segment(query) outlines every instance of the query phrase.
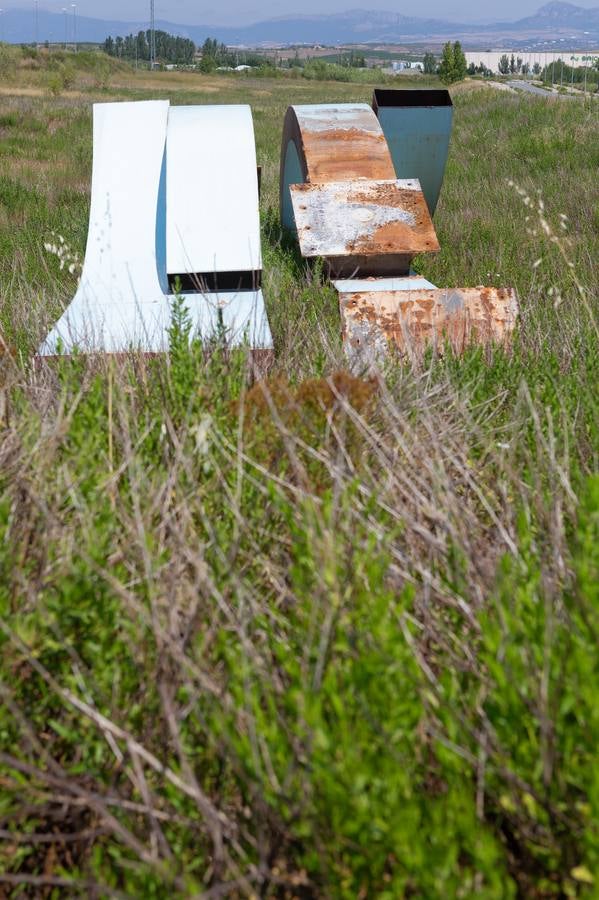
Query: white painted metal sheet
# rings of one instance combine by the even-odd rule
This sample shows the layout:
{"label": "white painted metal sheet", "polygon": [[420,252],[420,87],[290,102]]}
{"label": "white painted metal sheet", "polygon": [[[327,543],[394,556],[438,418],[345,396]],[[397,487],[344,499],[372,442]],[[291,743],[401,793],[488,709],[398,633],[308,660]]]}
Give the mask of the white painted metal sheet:
{"label": "white painted metal sheet", "polygon": [[[80,292],[49,335],[40,351],[42,355],[59,355],[77,350],[83,353],[97,352],[118,353],[133,350],[156,353],[168,350],[168,331],[171,321],[173,296],[164,296],[152,302],[140,303],[115,298],[99,306]],[[254,349],[271,349],[273,345],[262,294],[260,290],[212,294],[187,294],[183,299],[192,323],[191,337],[198,337],[206,341],[216,336],[220,326],[224,327],[227,343],[231,346],[246,344]]]}
{"label": "white painted metal sheet", "polygon": [[374,293],[385,293],[399,291],[435,290],[435,286],[423,277],[416,275],[410,275],[392,278],[379,278],[343,279],[334,281],[333,285],[339,294],[349,294],[369,292]]}
{"label": "white painted metal sheet", "polygon": [[[216,205],[218,192],[203,179],[207,198],[200,209],[194,203],[186,207],[178,193],[186,181],[192,186],[196,169],[182,151],[182,138],[194,136],[185,130],[190,122],[196,128],[196,107],[176,112],[175,121],[183,125],[167,135],[169,102],[146,102],[99,104],[94,107],[94,154],[89,232],[82,278],[74,299],[38,351],[42,356],[80,352],[122,352],[133,349],[156,353],[168,349],[168,331],[171,319],[172,297],[168,296],[167,267],[167,234],[189,232],[194,253],[192,272],[213,272],[215,252],[229,241],[236,245],[223,262],[226,271],[261,268],[256,158],[251,115],[247,107],[222,108],[197,118],[204,123],[212,149],[222,145],[225,168],[232,169],[234,157],[238,164],[231,181],[242,202],[241,210],[221,196],[223,207]],[[256,349],[271,349],[273,344],[261,290],[185,295],[185,304],[192,320],[192,333],[208,341],[222,324],[231,345],[246,343]],[[185,171],[175,178],[175,199],[167,210],[166,184],[167,174],[166,160],[171,139]],[[210,206],[212,214],[204,230],[195,227]],[[211,173],[212,181],[227,181],[218,170],[215,176],[216,156]],[[221,129],[217,140],[211,131]],[[240,222],[237,232],[230,222]]]}
{"label": "white painted metal sheet", "polygon": [[167,148],[167,271],[169,275],[201,273],[256,271],[262,269],[256,152],[252,117],[250,106],[216,106],[172,107],[169,114]]}
{"label": "white painted metal sheet", "polygon": [[[165,266],[160,247],[164,248],[164,235],[160,234],[159,211],[167,128],[168,100],[99,104],[94,105],[93,128],[94,151],[90,216],[87,245],[82,275],[76,295],[68,311],[75,324],[80,311],[86,309],[90,322],[108,321],[120,307],[143,307],[158,303],[164,295],[158,271]],[[58,334],[54,328],[40,349],[40,355],[46,355],[55,343]],[[66,332],[63,336],[63,352],[69,353],[72,348]]]}

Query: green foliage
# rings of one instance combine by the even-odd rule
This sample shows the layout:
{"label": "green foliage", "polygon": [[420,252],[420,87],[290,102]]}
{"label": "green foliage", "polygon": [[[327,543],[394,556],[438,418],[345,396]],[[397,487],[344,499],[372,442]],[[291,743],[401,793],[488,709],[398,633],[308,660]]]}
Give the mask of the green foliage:
{"label": "green foliage", "polygon": [[560,592],[546,580],[548,562],[538,553],[538,526],[528,511],[519,516],[519,556],[502,561],[496,595],[482,618],[483,641],[481,659],[488,669],[487,696],[483,709],[499,756],[510,761],[508,773],[498,768],[489,772],[488,791],[497,807],[502,830],[521,846],[541,871],[552,858],[553,879],[547,872],[545,890],[551,895],[576,895],[575,870],[582,866],[590,872],[599,871],[599,781],[596,764],[596,749],[599,733],[596,690],[599,679],[596,645],[598,633],[599,537],[599,479],[595,476],[583,485],[578,521],[571,539],[574,582]]}
{"label": "green foliage", "polygon": [[54,97],[58,97],[63,92],[65,85],[63,74],[63,71],[52,71],[47,80],[47,87],[50,94]]}
{"label": "green foliage", "polygon": [[104,60],[98,59],[94,67],[94,80],[97,87],[101,89],[105,89],[109,86],[111,75],[110,67]]}
{"label": "green foliage", "polygon": [[[110,56],[131,61],[135,60],[149,62],[150,58],[150,45],[151,35],[149,31],[140,31],[137,35],[131,34],[124,37],[120,36],[114,38],[110,36],[103,42],[102,49],[104,53]],[[192,40],[178,36],[171,35],[161,30],[155,30],[156,59],[162,62],[181,64],[191,64],[194,59],[196,48]]]}
{"label": "green foliage", "polygon": [[537,74],[544,83],[572,85],[587,85],[587,89],[592,89],[599,85],[599,71],[593,66],[576,64],[571,66],[563,59],[558,59],[542,68],[539,65]]}
{"label": "green foliage", "polygon": [[425,53],[423,61],[424,71],[425,74],[435,74],[437,71],[437,61],[435,55],[430,52]]}
{"label": "green foliage", "polygon": [[441,62],[439,66],[439,75],[444,84],[451,84],[462,80],[466,77],[467,71],[467,65],[466,58],[459,41],[454,43],[448,42],[444,45]]}
{"label": "green foliage", "polygon": [[6,78],[16,74],[17,63],[14,51],[8,46],[4,44],[0,44],[0,77]]}

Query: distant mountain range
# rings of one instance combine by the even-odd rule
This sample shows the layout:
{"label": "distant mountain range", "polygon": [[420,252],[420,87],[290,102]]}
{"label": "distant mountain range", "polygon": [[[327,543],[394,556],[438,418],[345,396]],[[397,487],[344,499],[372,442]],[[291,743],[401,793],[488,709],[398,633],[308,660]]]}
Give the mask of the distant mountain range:
{"label": "distant mountain range", "polygon": [[[504,42],[518,43],[534,41],[568,40],[572,45],[599,45],[599,8],[587,9],[556,0],[542,7],[536,14],[511,23],[504,22],[486,25],[476,25],[408,16],[393,12],[358,9],[339,14],[323,15],[287,16],[243,26],[221,26],[183,25],[165,21],[157,22],[155,27],[190,38],[200,45],[208,36],[233,45],[258,46],[317,43],[327,45],[366,43],[384,44],[426,42],[432,43],[450,39],[461,39],[465,45],[480,48]],[[121,35],[147,28],[147,21],[130,22],[98,19],[78,16],[76,22],[76,35],[79,42],[101,42],[109,35]],[[25,43],[35,41],[35,22],[33,10],[5,10],[0,17],[0,39],[14,43]],[[74,20],[71,14],[53,13],[39,10],[38,39],[52,43],[73,42]]]}

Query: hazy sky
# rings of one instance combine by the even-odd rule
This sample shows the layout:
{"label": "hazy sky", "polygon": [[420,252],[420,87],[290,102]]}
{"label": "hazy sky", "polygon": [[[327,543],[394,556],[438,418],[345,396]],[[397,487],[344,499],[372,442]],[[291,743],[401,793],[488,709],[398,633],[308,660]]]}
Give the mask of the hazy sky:
{"label": "hazy sky", "polygon": [[[424,0],[417,4],[410,2],[397,3],[392,0],[298,0],[247,0],[199,0],[155,0],[157,18],[183,23],[212,24],[240,24],[295,13],[324,13],[367,8],[390,10],[407,15],[426,16],[463,21],[496,21],[521,18],[535,11],[543,4],[545,0],[504,0],[500,3],[489,0]],[[77,14],[93,17],[138,21],[148,17],[149,0],[77,0]],[[56,0],[40,0],[39,8],[59,13],[67,3]],[[4,8],[33,9],[33,0],[4,0]],[[584,7],[597,7],[599,0],[572,0],[576,5]]]}

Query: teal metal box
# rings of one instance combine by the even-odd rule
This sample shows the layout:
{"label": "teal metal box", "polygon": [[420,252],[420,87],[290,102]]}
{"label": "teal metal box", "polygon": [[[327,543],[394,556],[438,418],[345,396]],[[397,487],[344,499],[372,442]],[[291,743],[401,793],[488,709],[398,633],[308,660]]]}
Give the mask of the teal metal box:
{"label": "teal metal box", "polygon": [[431,215],[435,212],[442,185],[449,149],[453,116],[453,105],[448,90],[402,90],[376,89],[374,93],[373,108],[379,120],[389,147],[398,179],[419,178]]}

